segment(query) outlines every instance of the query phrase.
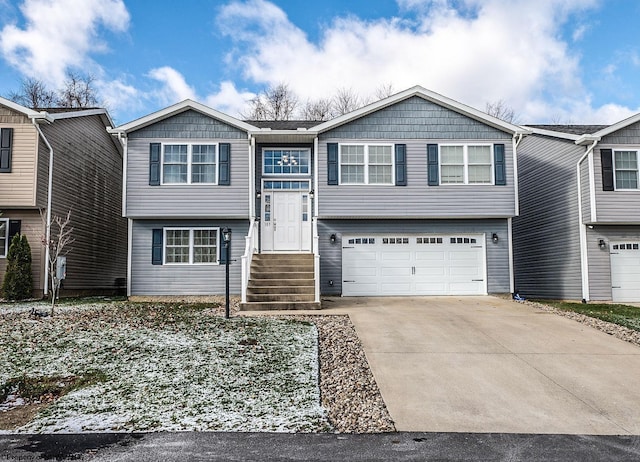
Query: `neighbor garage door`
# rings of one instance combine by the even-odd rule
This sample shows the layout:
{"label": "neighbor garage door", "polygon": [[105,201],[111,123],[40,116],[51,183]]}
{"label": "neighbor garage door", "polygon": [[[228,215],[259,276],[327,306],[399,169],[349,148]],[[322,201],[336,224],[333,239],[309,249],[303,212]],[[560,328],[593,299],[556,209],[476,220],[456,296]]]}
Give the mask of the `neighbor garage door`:
{"label": "neighbor garage door", "polygon": [[395,234],[393,235],[343,235],[342,266],[342,295],[347,296],[420,295],[479,295],[487,293],[486,282],[484,235],[409,235]]}
{"label": "neighbor garage door", "polygon": [[611,249],[610,253],[611,265],[612,300],[622,302],[636,302],[640,301],[640,242],[611,242]]}

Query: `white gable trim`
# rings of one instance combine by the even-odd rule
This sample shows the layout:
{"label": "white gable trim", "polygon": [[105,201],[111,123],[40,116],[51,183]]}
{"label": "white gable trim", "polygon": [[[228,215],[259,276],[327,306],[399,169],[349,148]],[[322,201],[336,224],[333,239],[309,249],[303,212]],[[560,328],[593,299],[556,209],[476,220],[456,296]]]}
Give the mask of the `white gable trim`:
{"label": "white gable trim", "polygon": [[582,137],[579,135],[563,132],[532,127],[526,126],[521,127],[527,130],[531,134],[535,134],[547,136],[569,140],[575,141]]}
{"label": "white gable trim", "polygon": [[318,125],[310,129],[319,133],[324,132],[372,113],[414,96],[417,96],[434,103],[447,108],[498,129],[512,134],[517,133],[524,133],[527,131],[516,125],[501,120],[478,110],[426,89],[420,86],[416,86],[386,98],[363,107],[354,111]]}
{"label": "white gable trim", "polygon": [[125,133],[137,130],[190,109],[192,109],[203,114],[219,120],[242,130],[249,132],[259,130],[258,128],[233,117],[194,101],[188,99],[153,113],[110,130],[113,133]]}
{"label": "white gable trim", "polygon": [[628,126],[640,121],[640,113],[634,115],[615,124],[609,126],[593,134],[588,134],[584,135],[577,140],[575,144],[580,144],[582,145],[590,143],[595,139],[599,140],[603,137],[615,132]]}
{"label": "white gable trim", "polygon": [[0,104],[7,107],[28,117],[32,117],[42,116],[42,113],[33,110],[2,97],[0,97]]}

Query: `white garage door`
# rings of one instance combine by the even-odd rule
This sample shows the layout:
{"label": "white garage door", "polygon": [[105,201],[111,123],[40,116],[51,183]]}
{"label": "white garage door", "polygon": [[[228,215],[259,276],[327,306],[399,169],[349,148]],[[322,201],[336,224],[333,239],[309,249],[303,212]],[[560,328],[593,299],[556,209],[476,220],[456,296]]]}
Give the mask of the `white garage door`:
{"label": "white garage door", "polygon": [[611,249],[610,253],[611,263],[612,300],[622,302],[636,302],[640,301],[640,242],[611,242]]}
{"label": "white garage door", "polygon": [[483,235],[344,235],[342,241],[342,292],[344,296],[419,295],[479,295],[487,293],[485,272],[485,240]]}

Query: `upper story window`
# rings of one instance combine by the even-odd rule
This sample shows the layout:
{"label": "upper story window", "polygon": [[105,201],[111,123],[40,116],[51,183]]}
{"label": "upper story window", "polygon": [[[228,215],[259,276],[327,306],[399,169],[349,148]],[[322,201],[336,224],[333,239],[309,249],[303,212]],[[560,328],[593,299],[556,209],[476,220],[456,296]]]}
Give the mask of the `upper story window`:
{"label": "upper story window", "polygon": [[392,185],[394,180],[393,177],[394,166],[393,145],[353,144],[341,144],[339,152],[340,178],[340,184],[371,184]]}
{"label": "upper story window", "polygon": [[440,184],[493,184],[493,158],[491,145],[440,145]]}
{"label": "upper story window", "polygon": [[263,152],[263,174],[268,175],[306,175],[310,174],[310,149],[265,149]]}
{"label": "upper story window", "polygon": [[163,147],[162,170],[162,180],[163,184],[216,184],[217,156],[217,144],[165,144]]}
{"label": "upper story window", "polygon": [[0,219],[0,257],[6,257],[8,250],[9,243],[8,241],[9,223],[7,219]]}
{"label": "upper story window", "polygon": [[218,262],[218,228],[165,228],[164,245],[165,264],[214,264]]}
{"label": "upper story window", "polygon": [[615,181],[616,189],[638,189],[638,151],[624,150],[626,151],[614,151]]}

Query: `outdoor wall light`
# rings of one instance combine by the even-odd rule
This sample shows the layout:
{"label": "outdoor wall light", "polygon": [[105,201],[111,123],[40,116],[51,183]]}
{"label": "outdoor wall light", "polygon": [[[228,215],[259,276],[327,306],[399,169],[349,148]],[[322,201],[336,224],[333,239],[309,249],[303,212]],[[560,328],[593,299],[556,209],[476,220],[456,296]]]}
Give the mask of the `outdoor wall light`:
{"label": "outdoor wall light", "polygon": [[314,190],[310,190],[309,195],[309,196],[312,200],[314,197]]}
{"label": "outdoor wall light", "polygon": [[225,227],[222,231],[223,242],[226,244],[227,244],[230,242],[231,238],[231,233],[232,233],[230,228]]}
{"label": "outdoor wall light", "polygon": [[261,198],[261,191],[256,191],[256,198],[259,199]]}
{"label": "outdoor wall light", "polygon": [[333,245],[335,243],[337,238],[335,233],[330,235],[330,241]]}
{"label": "outdoor wall light", "polygon": [[498,233],[493,233],[492,236],[492,240],[494,244],[497,244],[499,240],[499,238],[497,234]]}
{"label": "outdoor wall light", "polygon": [[604,239],[599,239],[598,244],[600,249],[604,250],[606,247],[606,243]]}

